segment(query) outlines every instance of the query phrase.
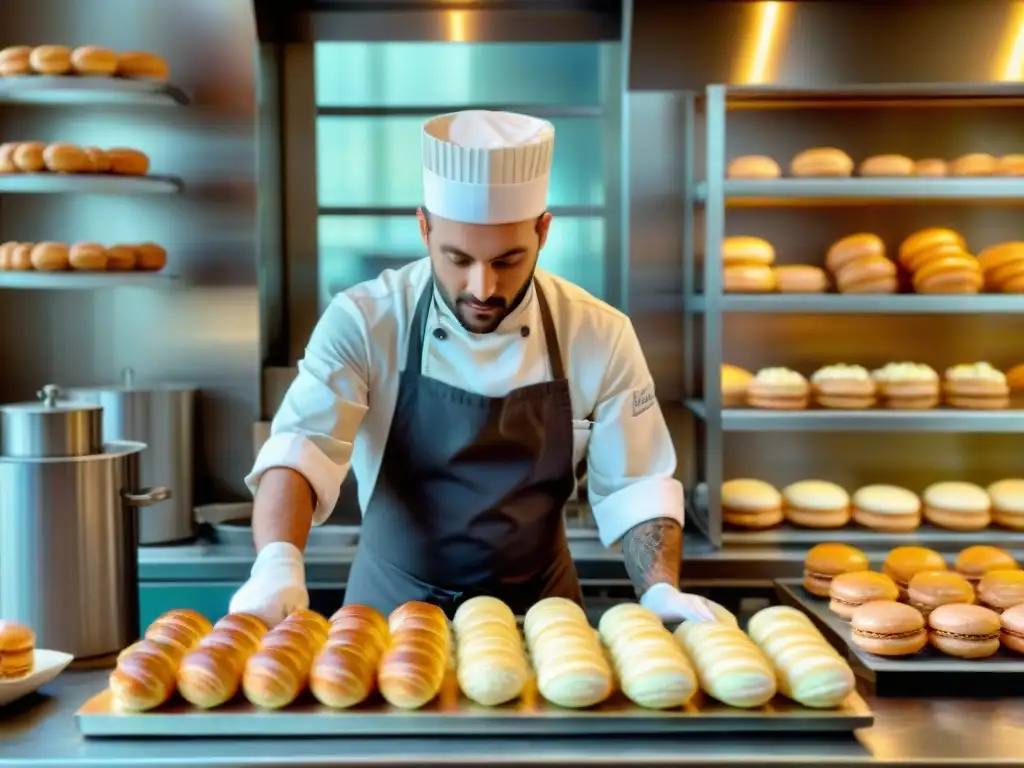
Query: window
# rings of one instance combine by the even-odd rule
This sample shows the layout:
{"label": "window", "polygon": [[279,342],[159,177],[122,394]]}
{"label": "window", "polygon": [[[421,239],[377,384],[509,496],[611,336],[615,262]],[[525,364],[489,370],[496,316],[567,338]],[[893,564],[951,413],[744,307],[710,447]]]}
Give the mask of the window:
{"label": "window", "polygon": [[424,255],[412,213],[421,201],[420,126],[429,116],[458,109],[481,108],[518,110],[550,119],[556,128],[556,148],[549,204],[556,218],[540,265],[607,299],[608,274],[617,274],[619,215],[614,179],[618,178],[621,83],[618,44],[317,43],[313,50],[316,110],[317,290],[320,310],[341,290]]}

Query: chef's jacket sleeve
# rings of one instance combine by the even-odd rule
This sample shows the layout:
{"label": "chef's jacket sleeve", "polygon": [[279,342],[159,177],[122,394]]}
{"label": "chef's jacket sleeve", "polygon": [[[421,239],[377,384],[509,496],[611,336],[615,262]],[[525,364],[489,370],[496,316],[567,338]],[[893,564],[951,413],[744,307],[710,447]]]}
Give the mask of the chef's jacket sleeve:
{"label": "chef's jacket sleeve", "polygon": [[602,542],[608,547],[619,541],[628,530],[641,523],[660,518],[670,518],[683,524],[684,500],[682,484],[675,478],[676,454],[665,419],[655,395],[654,384],[632,324],[626,319],[614,344],[597,399],[588,449],[588,496]]}
{"label": "chef's jacket sleeve", "polygon": [[334,299],[314,329],[303,358],[299,363],[297,376],[289,388],[272,423],[271,436],[260,451],[252,471],[246,478],[247,487],[255,494],[264,471],[277,467],[287,467],[301,474],[310,484],[317,499],[312,522],[319,525],[329,517],[337,501],[342,483],[350,468],[354,441],[367,409],[369,370],[369,337],[363,315],[351,299],[343,294]]}

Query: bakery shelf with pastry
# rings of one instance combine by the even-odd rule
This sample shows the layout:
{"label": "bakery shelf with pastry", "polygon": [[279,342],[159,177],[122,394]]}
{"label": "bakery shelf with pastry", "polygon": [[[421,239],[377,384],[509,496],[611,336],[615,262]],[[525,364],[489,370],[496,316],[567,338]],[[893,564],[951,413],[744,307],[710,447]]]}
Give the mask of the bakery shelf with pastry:
{"label": "bakery shelf with pastry", "polygon": [[[8,285],[17,286],[17,281],[6,282],[4,278],[10,273],[25,275],[36,272],[37,279],[22,279],[25,287],[46,287],[54,276],[70,274],[102,273],[110,278],[111,284],[121,284],[128,273],[142,273],[155,274],[161,272],[167,264],[167,250],[157,243],[117,244],[107,246],[100,243],[90,242],[63,243],[50,241],[37,243],[23,243],[11,241],[0,244],[0,286]],[[102,284],[94,282],[71,281],[66,283],[67,287],[86,287]]]}

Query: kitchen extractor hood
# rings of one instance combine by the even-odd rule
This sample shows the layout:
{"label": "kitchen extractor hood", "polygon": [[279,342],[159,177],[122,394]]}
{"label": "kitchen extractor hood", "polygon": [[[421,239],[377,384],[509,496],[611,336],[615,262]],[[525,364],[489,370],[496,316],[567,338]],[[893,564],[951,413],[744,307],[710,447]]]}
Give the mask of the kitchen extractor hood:
{"label": "kitchen extractor hood", "polygon": [[1001,83],[1006,90],[1024,85],[1024,2],[1005,0],[807,0],[796,2],[727,2],[712,0],[633,0],[629,71],[629,90],[700,90],[709,83],[799,89],[825,89],[855,85]]}
{"label": "kitchen extractor hood", "polygon": [[521,42],[575,42],[620,41],[622,34],[623,0],[477,0],[473,2],[452,2],[444,0],[253,0],[260,42],[278,43],[328,41]]}

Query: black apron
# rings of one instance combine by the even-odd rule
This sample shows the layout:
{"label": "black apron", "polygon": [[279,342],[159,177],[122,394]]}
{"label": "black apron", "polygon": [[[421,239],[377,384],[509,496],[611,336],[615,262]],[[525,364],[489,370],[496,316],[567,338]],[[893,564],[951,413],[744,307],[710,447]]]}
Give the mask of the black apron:
{"label": "black apron", "polygon": [[346,587],[345,603],[370,605],[386,615],[405,601],[417,600],[434,603],[451,616],[462,601],[479,594],[501,598],[519,615],[544,596],[561,596],[582,604],[582,592],[569,551],[562,511],[575,486],[570,392],[548,304],[539,285],[535,288],[553,380],[516,389],[500,399],[476,394],[421,375],[422,350],[434,288],[431,280],[420,297],[412,321],[405,368],[401,375],[395,410],[376,485],[362,519],[360,541]]}

